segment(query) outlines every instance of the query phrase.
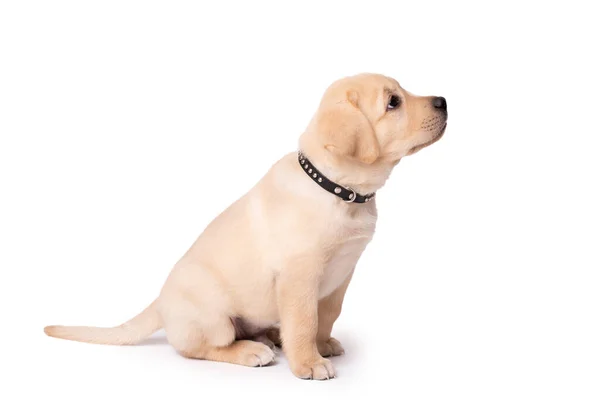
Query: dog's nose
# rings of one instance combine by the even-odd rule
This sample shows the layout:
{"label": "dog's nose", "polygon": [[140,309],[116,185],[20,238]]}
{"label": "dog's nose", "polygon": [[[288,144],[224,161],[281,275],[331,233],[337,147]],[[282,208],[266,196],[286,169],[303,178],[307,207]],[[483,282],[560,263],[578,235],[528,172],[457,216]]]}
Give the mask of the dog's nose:
{"label": "dog's nose", "polygon": [[433,104],[434,108],[441,110],[447,110],[447,103],[445,98],[443,97],[435,97],[433,100]]}

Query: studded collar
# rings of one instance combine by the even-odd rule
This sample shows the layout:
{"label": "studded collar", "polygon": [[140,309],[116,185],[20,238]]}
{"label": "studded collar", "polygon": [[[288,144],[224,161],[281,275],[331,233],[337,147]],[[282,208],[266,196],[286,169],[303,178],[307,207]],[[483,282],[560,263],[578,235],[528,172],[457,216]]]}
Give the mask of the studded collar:
{"label": "studded collar", "polygon": [[362,195],[357,193],[352,189],[343,186],[331,181],[320,172],[316,168],[303,154],[302,152],[298,152],[298,160],[305,173],[316,183],[322,188],[340,198],[347,203],[365,203],[371,201],[374,197],[376,193],[370,193],[366,195]]}

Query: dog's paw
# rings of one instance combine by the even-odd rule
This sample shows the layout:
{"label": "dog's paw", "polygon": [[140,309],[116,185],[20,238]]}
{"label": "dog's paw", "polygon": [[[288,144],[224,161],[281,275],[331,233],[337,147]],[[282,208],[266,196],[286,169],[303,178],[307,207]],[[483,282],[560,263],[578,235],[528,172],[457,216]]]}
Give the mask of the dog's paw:
{"label": "dog's paw", "polygon": [[330,338],[326,341],[321,341],[317,342],[318,349],[321,356],[326,357],[336,356],[343,355],[345,352],[342,346],[339,341],[334,338]]}
{"label": "dog's paw", "polygon": [[335,377],[335,371],[331,361],[321,357],[316,360],[311,362],[302,363],[297,365],[292,366],[292,372],[298,377],[302,379],[322,380],[326,380],[331,379]]}
{"label": "dog's paw", "polygon": [[239,364],[240,364],[252,367],[262,367],[271,364],[275,359],[275,353],[266,345],[262,343],[251,341],[244,341],[243,346],[240,347],[238,351]]}

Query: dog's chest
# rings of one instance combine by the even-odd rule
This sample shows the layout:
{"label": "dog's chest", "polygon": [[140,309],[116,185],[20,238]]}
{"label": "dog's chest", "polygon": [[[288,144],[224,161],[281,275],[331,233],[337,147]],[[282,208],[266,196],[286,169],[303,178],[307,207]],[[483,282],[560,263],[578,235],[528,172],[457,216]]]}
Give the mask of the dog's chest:
{"label": "dog's chest", "polygon": [[375,217],[371,215],[349,221],[340,228],[335,236],[339,239],[332,245],[331,252],[322,277],[319,290],[319,297],[324,298],[330,294],[343,283],[353,270],[357,263],[362,253],[371,239],[373,235],[375,227]]}

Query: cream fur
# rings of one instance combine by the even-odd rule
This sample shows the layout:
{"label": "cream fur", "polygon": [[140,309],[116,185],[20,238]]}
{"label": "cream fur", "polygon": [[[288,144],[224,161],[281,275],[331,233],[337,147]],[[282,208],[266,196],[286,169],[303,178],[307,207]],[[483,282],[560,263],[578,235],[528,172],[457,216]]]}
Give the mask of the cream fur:
{"label": "cream fur", "polygon": [[[374,234],[377,215],[375,200],[364,204],[348,204],[319,187],[302,171],[294,151],[280,159],[252,189],[214,219],[173,268],[158,297],[147,309],[127,323],[115,328],[49,326],[44,329],[49,336],[92,343],[111,344],[136,344],[160,328],[165,328],[168,341],[183,356],[255,366],[268,365],[274,358],[273,346],[282,344],[293,373],[300,378],[327,379],[336,376],[332,363],[325,357],[344,353],[341,344],[331,336],[332,325],[340,314],[344,295],[360,256]],[[299,140],[299,149],[329,178],[364,194],[380,189],[400,159],[434,142],[443,134],[447,117],[431,106],[432,98],[415,96],[403,90],[395,80],[381,75],[363,74],[338,80],[328,88],[314,117]],[[392,94],[400,96],[403,102],[398,109],[388,110],[387,105]]]}

